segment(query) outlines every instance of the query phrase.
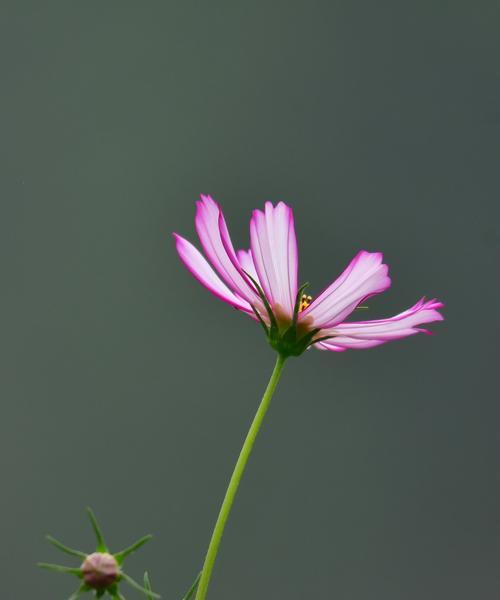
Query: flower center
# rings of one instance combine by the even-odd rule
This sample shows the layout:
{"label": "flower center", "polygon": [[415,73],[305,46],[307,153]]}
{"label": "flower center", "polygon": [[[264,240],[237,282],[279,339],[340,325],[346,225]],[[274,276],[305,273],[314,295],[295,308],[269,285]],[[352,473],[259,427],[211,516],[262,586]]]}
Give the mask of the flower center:
{"label": "flower center", "polygon": [[303,294],[301,298],[299,309],[299,312],[301,312],[307,308],[311,303],[313,299],[310,295]]}

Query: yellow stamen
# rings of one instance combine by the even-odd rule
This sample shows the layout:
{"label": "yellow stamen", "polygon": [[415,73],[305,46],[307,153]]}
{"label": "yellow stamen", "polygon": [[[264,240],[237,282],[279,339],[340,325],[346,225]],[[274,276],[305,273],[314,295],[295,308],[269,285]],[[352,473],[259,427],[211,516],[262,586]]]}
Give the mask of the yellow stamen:
{"label": "yellow stamen", "polygon": [[301,298],[301,300],[299,308],[299,312],[300,312],[306,309],[311,303],[313,299],[310,295],[303,294]]}

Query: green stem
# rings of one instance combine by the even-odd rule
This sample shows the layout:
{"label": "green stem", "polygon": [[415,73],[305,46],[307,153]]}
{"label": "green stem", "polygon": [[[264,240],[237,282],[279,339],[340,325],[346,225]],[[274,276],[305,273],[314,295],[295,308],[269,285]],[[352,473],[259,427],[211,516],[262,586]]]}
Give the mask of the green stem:
{"label": "green stem", "polygon": [[214,528],[206,556],[195,600],[205,600],[212,572],[225,527],[232,505],[256,438],[268,409],[270,402],[279,380],[286,358],[278,354],[274,369],[256,414],[247,435],[234,469]]}

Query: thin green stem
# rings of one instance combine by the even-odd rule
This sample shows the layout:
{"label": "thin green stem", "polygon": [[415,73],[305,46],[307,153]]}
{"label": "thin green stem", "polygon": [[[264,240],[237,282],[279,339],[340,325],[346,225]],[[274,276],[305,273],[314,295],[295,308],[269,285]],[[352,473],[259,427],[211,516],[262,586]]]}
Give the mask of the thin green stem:
{"label": "thin green stem", "polygon": [[228,518],[242,477],[255,441],[269,406],[280,377],[286,358],[278,354],[274,369],[256,414],[248,432],[229,483],[210,541],[196,595],[195,600],[205,600],[211,576],[225,527]]}

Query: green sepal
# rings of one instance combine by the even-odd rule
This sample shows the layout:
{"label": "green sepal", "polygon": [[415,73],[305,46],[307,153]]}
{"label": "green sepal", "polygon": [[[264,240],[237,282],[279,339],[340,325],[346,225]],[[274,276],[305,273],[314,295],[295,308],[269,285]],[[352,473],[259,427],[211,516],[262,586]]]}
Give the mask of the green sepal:
{"label": "green sepal", "polygon": [[284,357],[295,356],[299,356],[311,345],[311,341],[316,334],[321,330],[319,329],[314,329],[308,332],[301,337],[298,337],[298,328],[291,325],[282,335],[270,340],[271,346],[280,354]]}
{"label": "green sepal", "polygon": [[82,584],[68,599],[69,600],[76,600],[84,593],[90,591],[91,588],[86,584]]}
{"label": "green sepal", "polygon": [[321,329],[317,328],[310,331],[299,340],[302,345],[303,345],[303,350],[301,351],[305,351],[308,348],[312,341],[314,337],[320,330]]}
{"label": "green sepal", "polygon": [[47,541],[63,552],[67,554],[79,557],[84,559],[88,556],[83,552],[79,551],[66,546],[62,543],[50,535],[46,535]]}
{"label": "green sepal", "polygon": [[96,551],[99,552],[109,552],[109,551],[104,540],[104,538],[96,519],[95,515],[90,507],[87,507],[87,513],[93,529],[96,537],[97,542],[97,546]]}
{"label": "green sepal", "polygon": [[122,572],[120,577],[125,581],[132,587],[138,591],[142,593],[155,599],[159,599],[162,597],[158,594],[157,594],[150,590],[148,590],[143,587],[127,574]]}
{"label": "green sepal", "polygon": [[144,536],[127,548],[115,554],[114,553],[114,557],[117,561],[120,566],[126,557],[132,553],[137,550],[146,543],[151,540],[153,536],[149,534],[149,535]]}
{"label": "green sepal", "polygon": [[305,282],[299,289],[297,293],[296,298],[294,309],[292,325],[296,326],[302,298],[302,296],[306,288],[310,286],[308,282]]}
{"label": "green sepal", "polygon": [[197,590],[200,579],[201,578],[202,572],[200,572],[196,578],[194,582],[187,592],[185,596],[184,595],[183,600],[191,600],[191,599]]}
{"label": "green sepal", "polygon": [[116,584],[112,584],[112,585],[105,589],[99,590],[95,593],[96,597],[101,597],[107,592],[111,598],[121,599],[120,598],[120,594],[118,590],[118,586]]}
{"label": "green sepal", "polygon": [[145,571],[143,580],[144,584],[144,588],[147,592],[147,594],[148,600],[153,600],[153,592],[151,584],[151,581],[148,572],[146,572]]}
{"label": "green sepal", "polygon": [[[307,347],[309,347],[317,343],[331,339],[335,337],[336,336],[325,336],[318,338],[311,341],[310,342]],[[316,330],[316,334],[318,331],[320,330]]]}
{"label": "green sepal", "polygon": [[259,296],[264,304],[270,320],[271,325],[270,330],[268,335],[273,335],[274,331],[278,332],[278,323],[267,298],[264,292],[259,284],[250,274],[245,271],[243,271],[251,281],[255,287],[257,291]]}
{"label": "green sepal", "polygon": [[252,304],[251,307],[253,311],[264,330],[267,336],[269,336],[269,329],[268,327],[262,318],[260,314],[257,310]]}
{"label": "green sepal", "polygon": [[49,563],[45,563],[41,562],[36,564],[40,568],[57,572],[67,574],[73,575],[81,579],[83,576],[81,569],[77,567],[70,567]]}

